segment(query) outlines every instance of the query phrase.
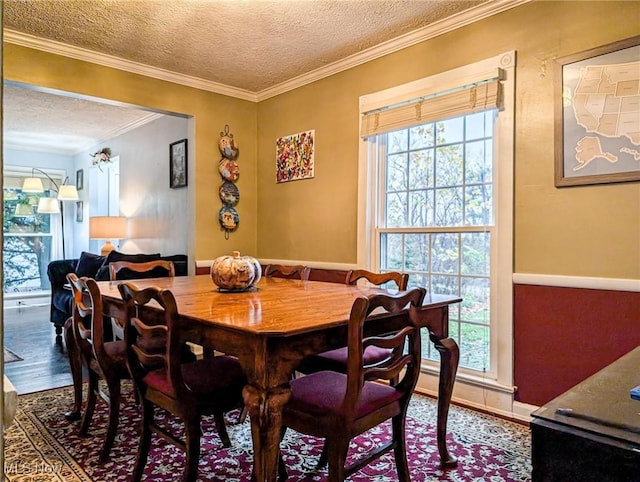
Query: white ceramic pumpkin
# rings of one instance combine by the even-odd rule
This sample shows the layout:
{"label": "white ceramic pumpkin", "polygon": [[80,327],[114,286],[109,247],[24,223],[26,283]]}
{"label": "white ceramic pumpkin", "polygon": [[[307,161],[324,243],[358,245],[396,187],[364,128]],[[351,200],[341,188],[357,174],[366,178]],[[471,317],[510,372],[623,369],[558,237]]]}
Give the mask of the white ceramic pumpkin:
{"label": "white ceramic pumpkin", "polygon": [[240,256],[240,251],[233,251],[231,256],[222,256],[215,259],[211,267],[210,275],[213,282],[222,290],[239,291],[248,289],[257,283],[260,279],[262,274],[260,264],[255,258],[247,256]]}

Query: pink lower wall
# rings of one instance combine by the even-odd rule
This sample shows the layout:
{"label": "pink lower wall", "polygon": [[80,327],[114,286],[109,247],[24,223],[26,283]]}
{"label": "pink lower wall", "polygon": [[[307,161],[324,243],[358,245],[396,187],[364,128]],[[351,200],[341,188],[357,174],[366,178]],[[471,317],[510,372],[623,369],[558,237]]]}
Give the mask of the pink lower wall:
{"label": "pink lower wall", "polygon": [[[541,406],[570,388],[611,363],[640,344],[640,292],[615,291],[516,284],[514,288],[514,380],[517,387],[516,401]],[[637,373],[640,381],[640,366]]]}

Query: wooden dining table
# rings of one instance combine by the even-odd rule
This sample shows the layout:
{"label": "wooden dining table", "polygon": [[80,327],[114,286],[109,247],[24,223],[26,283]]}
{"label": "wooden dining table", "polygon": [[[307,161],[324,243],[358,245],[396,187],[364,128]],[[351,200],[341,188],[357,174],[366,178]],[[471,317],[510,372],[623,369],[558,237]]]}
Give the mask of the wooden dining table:
{"label": "wooden dining table", "polygon": [[[254,458],[253,480],[260,482],[275,482],[277,478],[278,454],[281,429],[281,412],[290,395],[289,380],[301,360],[306,356],[346,345],[348,320],[353,302],[357,297],[387,291],[377,287],[263,277],[253,289],[241,292],[224,292],[214,285],[209,276],[170,277],[130,281],[140,288],[155,286],[171,290],[176,298],[180,317],[190,321],[189,340],[210,349],[237,356],[249,380],[242,394],[250,416]],[[429,331],[429,337],[441,355],[438,403],[437,438],[442,465],[453,465],[457,462],[449,453],[445,444],[447,418],[459,357],[458,345],[448,335],[448,307],[462,300],[458,296],[426,295],[420,323]],[[106,315],[124,319],[124,305],[117,288],[122,281],[98,282]],[[366,321],[367,334],[384,333],[394,329],[402,321],[397,317],[375,313]]]}

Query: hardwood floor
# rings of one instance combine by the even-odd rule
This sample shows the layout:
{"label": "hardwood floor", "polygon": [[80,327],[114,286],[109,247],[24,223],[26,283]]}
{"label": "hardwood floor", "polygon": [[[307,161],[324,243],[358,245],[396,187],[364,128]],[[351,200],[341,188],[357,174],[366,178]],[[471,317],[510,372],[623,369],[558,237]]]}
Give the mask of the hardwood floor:
{"label": "hardwood floor", "polygon": [[73,384],[72,383],[66,350],[55,342],[55,331],[52,324],[49,320],[49,305],[14,308],[5,308],[4,313],[4,346],[23,359],[9,363],[5,363],[4,373],[11,381],[20,395]]}

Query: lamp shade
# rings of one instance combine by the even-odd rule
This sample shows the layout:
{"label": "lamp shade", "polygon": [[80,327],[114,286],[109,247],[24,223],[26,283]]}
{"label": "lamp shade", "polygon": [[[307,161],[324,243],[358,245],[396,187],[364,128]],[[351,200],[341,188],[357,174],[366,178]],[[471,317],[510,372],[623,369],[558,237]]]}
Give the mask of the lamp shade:
{"label": "lamp shade", "polygon": [[76,187],[72,185],[62,185],[59,187],[58,198],[59,200],[64,201],[78,200],[79,196]]}
{"label": "lamp shade", "polygon": [[121,239],[126,237],[126,218],[119,216],[95,216],[89,218],[89,237],[92,239],[101,239],[106,240],[104,245],[101,248],[101,255],[106,256],[116,248],[111,242],[110,239]]}
{"label": "lamp shade", "polygon": [[33,177],[29,178],[25,178],[23,183],[22,190],[24,192],[44,192],[43,184],[40,178]]}
{"label": "lamp shade", "polygon": [[60,205],[58,199],[49,197],[40,197],[38,205],[37,212],[41,214],[52,214],[60,212]]}
{"label": "lamp shade", "polygon": [[89,218],[89,237],[92,239],[101,239],[105,240],[116,239],[121,239],[126,237],[126,217],[118,216],[95,216]]}
{"label": "lamp shade", "polygon": [[23,217],[30,216],[34,215],[34,211],[32,206],[28,204],[23,204],[19,203],[21,204],[16,204],[15,209],[14,216],[19,217]]}

